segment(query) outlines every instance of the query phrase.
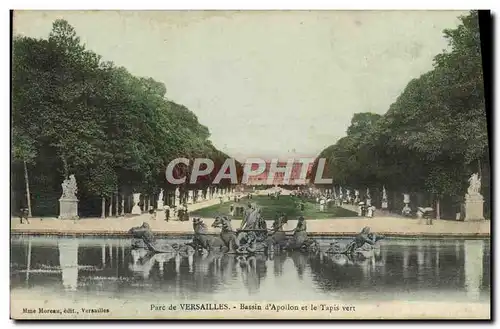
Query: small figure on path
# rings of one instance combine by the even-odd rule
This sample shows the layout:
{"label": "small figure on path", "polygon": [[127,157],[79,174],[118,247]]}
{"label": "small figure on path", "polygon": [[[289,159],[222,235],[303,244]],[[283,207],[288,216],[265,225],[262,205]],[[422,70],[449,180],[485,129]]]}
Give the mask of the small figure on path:
{"label": "small figure on path", "polygon": [[30,224],[30,222],[28,218],[29,212],[28,208],[21,208],[20,211],[19,215],[20,219],[20,223],[23,224],[23,219],[26,220],[27,223]]}
{"label": "small figure on path", "polygon": [[363,217],[365,214],[365,203],[363,202],[359,202],[358,207],[358,215],[359,217]]}
{"label": "small figure on path", "polygon": [[424,207],[418,207],[417,210],[417,216],[420,220],[421,223],[421,219],[425,219],[426,223],[426,225],[433,225],[432,218],[432,212],[435,210],[431,207],[427,207],[423,208]]}
{"label": "small figure on path", "polygon": [[374,216],[375,206],[371,205],[373,206],[369,206],[367,209],[367,216],[368,218],[372,218]]}
{"label": "small figure on path", "polygon": [[326,202],[324,198],[321,198],[320,203],[319,209],[320,207],[320,212],[324,212],[325,208],[325,202]]}
{"label": "small figure on path", "polygon": [[189,221],[189,217],[187,204],[184,204],[183,215],[183,221]]}
{"label": "small figure on path", "polygon": [[156,220],[156,209],[150,209],[149,211],[149,215],[150,214],[152,219],[155,220]]}
{"label": "small figure on path", "polygon": [[165,221],[167,221],[168,223],[170,216],[170,208],[167,204],[167,207],[166,205],[164,209],[165,213]]}

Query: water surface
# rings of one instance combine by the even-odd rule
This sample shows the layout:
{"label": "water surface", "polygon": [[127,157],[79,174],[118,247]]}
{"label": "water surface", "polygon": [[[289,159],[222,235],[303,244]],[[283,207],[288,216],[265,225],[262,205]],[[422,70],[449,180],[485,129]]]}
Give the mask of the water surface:
{"label": "water surface", "polygon": [[[329,299],[372,302],[377,300],[442,301],[490,302],[490,240],[419,240],[389,239],[379,242],[380,246],[370,259],[350,259],[344,256],[310,255],[292,252],[268,256],[242,257],[227,254],[199,255],[184,257],[167,254],[150,256],[143,250],[131,250],[131,239],[89,238],[72,238],[13,236],[11,243],[11,287],[13,294],[17,291],[46,295],[67,297],[79,300],[89,298],[117,298],[126,300],[176,302],[203,300],[221,301],[236,300],[286,301],[325,300]],[[320,240],[324,251],[333,238]],[[178,239],[172,239],[167,242],[186,242]]]}

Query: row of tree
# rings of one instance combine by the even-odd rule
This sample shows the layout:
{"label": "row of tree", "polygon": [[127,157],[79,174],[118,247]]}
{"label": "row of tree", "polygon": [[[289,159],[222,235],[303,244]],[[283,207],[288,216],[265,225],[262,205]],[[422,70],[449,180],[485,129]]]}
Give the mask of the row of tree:
{"label": "row of tree", "polygon": [[462,202],[467,189],[469,176],[478,171],[482,181],[482,193],[485,197],[485,212],[490,213],[490,174],[487,121],[485,109],[481,47],[478,12],[472,10],[469,15],[460,17],[460,24],[457,28],[444,30],[444,35],[449,43],[449,49],[435,56],[433,69],[410,82],[384,115],[369,113],[358,113],[353,116],[347,135],[321,152],[318,158],[327,158],[326,175],[333,178],[336,184],[362,189],[369,187],[381,189],[384,184],[388,190],[403,192],[422,192],[428,196],[424,201],[434,205],[439,217],[444,200],[449,213],[454,217],[454,211],[450,206]]}
{"label": "row of tree", "polygon": [[[84,47],[73,28],[64,19],[53,22],[53,27],[48,39],[38,39],[15,35],[13,42],[12,85],[12,167],[13,209],[28,205],[35,215],[57,215],[57,200],[61,194],[61,181],[74,173],[78,182],[80,205],[80,214],[94,216],[100,212],[102,198],[108,198],[113,194],[125,195],[135,192],[151,195],[158,194],[160,187],[171,191],[177,186],[169,186],[165,178],[166,165],[173,159],[180,157],[190,158],[203,157],[213,159],[218,170],[228,156],[214,147],[209,140],[209,129],[198,122],[197,117],[185,107],[167,99],[165,85],[152,79],[133,76],[124,68],[101,60],[100,56]],[[194,186],[183,185],[181,189],[205,189],[218,171],[200,178]],[[189,179],[190,167],[178,166],[176,175],[187,174]],[[220,185],[227,186],[231,183],[224,179]],[[241,166],[238,162],[237,167],[241,174]]]}

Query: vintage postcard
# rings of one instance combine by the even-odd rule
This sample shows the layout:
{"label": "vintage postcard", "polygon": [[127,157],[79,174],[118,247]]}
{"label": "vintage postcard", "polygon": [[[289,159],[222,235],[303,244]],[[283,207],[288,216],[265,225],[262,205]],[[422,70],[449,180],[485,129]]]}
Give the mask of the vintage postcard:
{"label": "vintage postcard", "polygon": [[491,245],[490,241],[491,191],[487,103],[483,67],[485,52],[484,23],[490,13],[474,11],[322,11],[13,11],[12,48],[10,279],[11,319],[19,319],[490,319]]}

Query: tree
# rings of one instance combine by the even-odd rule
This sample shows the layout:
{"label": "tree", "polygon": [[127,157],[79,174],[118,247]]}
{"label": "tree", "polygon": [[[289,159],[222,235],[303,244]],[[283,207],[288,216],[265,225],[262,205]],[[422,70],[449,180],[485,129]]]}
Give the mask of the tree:
{"label": "tree", "polygon": [[[100,56],[86,49],[70,24],[63,20],[55,20],[48,39],[15,37],[13,47],[13,108],[12,115],[13,137],[13,161],[28,164],[36,173],[33,184],[29,186],[37,197],[38,209],[43,207],[42,202],[54,203],[54,195],[59,194],[61,179],[75,172],[79,186],[80,208],[93,215],[97,214],[99,208],[92,198],[99,198],[102,207],[102,200],[118,190],[121,194],[139,192],[154,195],[161,188],[168,187],[165,177],[166,166],[173,159],[182,157],[213,156],[217,163],[222,163],[228,157],[214,147],[209,140],[210,134],[208,128],[200,124],[196,116],[186,107],[166,98],[166,85],[151,78],[133,76],[125,68],[116,66],[111,62],[102,62]],[[26,175],[29,167],[24,166]]]}
{"label": "tree", "polygon": [[28,169],[28,165],[33,163],[36,156],[36,151],[34,141],[31,137],[17,129],[13,129],[12,134],[13,145],[12,149],[13,157],[14,161],[19,161],[23,163],[24,175],[26,190],[26,202],[28,210],[28,216],[32,218],[31,195],[30,190]]}
{"label": "tree", "polygon": [[465,193],[467,177],[473,172],[485,170],[484,178],[489,176],[488,142],[481,57],[480,40],[477,11],[471,11],[469,15],[460,17],[461,23],[456,29],[446,29],[443,36],[448,39],[450,48],[434,58],[434,69],[410,81],[402,93],[382,117],[368,113],[358,113],[354,115],[346,136],[324,150],[319,156],[327,156],[330,160],[330,171],[338,182],[355,187],[372,184],[383,185],[393,190],[412,191],[425,191],[433,195],[439,212],[441,199],[446,196],[457,198]]}

